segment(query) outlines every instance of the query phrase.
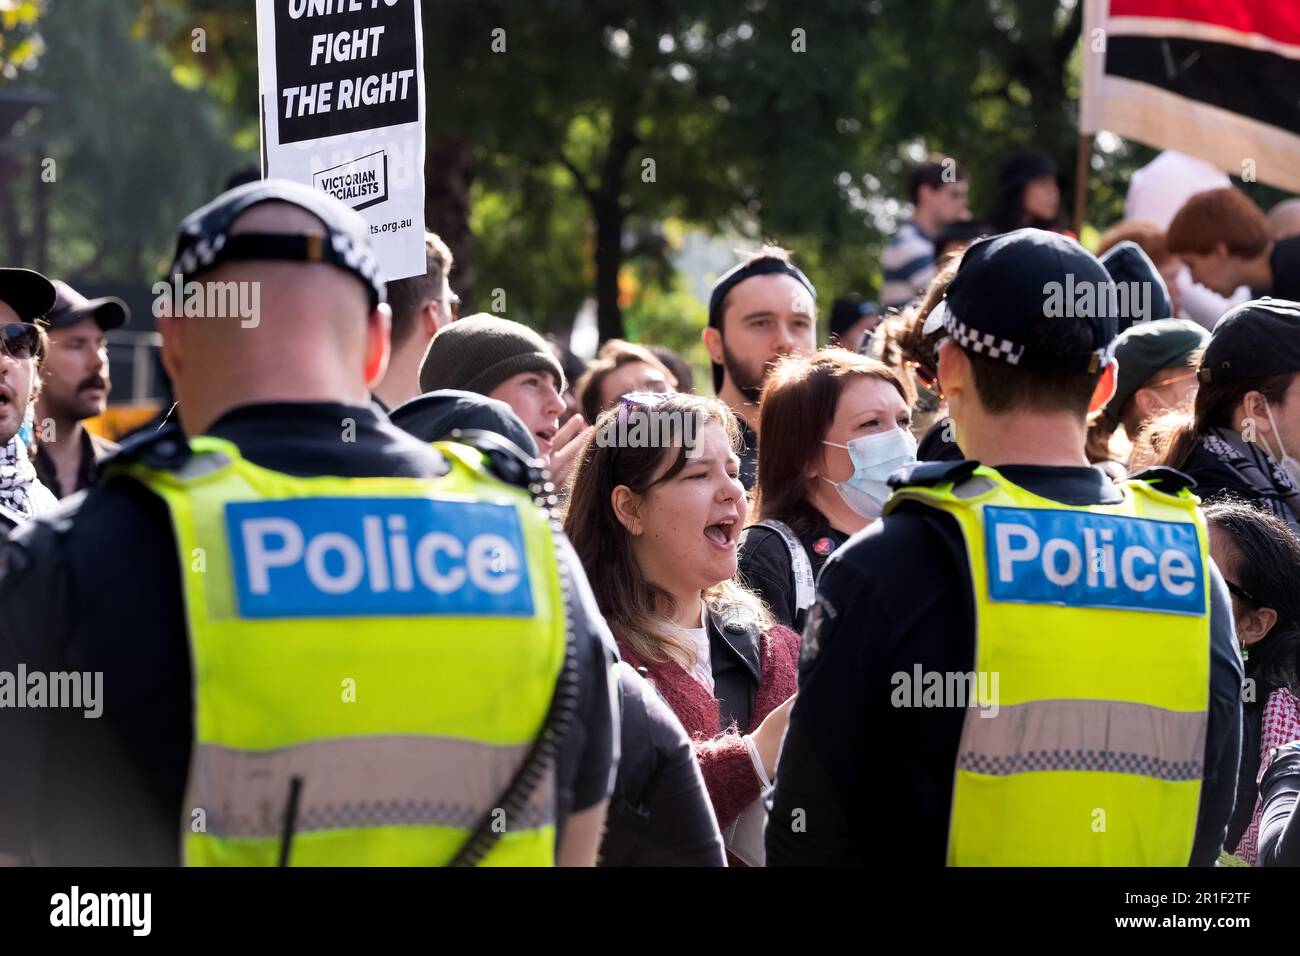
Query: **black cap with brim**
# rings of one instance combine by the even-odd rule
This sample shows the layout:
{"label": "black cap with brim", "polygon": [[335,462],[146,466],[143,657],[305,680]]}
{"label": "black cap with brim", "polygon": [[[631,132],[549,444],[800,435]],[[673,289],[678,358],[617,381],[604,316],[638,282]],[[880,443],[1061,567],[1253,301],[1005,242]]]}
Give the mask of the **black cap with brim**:
{"label": "black cap with brim", "polygon": [[[186,217],[180,227],[175,256],[167,277],[169,283],[178,275],[183,282],[228,261],[269,260],[331,264],[356,276],[367,289],[372,308],[385,301],[386,290],[378,260],[369,244],[369,226],[359,213],[325,192],[289,180],[265,179],[235,187]],[[324,237],[315,234],[247,233],[229,234],[236,220],[248,209],[263,202],[281,202],[299,207],[319,219],[328,233]]]}
{"label": "black cap with brim", "polygon": [[[1115,285],[1101,262],[1074,240],[1046,230],[1025,228],[978,241],[968,248],[942,302],[928,316],[922,331],[928,335],[943,329],[965,351],[1017,367],[1064,372],[1074,371],[1096,373],[1110,361],[1116,332]],[[1072,326],[1084,334],[1069,336],[1073,340],[1087,340],[1088,348],[1070,351],[1052,346],[1061,337],[1053,332]]]}
{"label": "black cap with brim", "polygon": [[56,297],[54,286],[46,277],[35,271],[21,268],[0,268],[0,299],[12,308],[23,322],[32,322],[42,317],[54,306]]}
{"label": "black cap with brim", "polygon": [[1146,253],[1137,243],[1127,240],[1117,244],[1100,257],[1100,261],[1112,277],[1120,293],[1117,297],[1118,308],[1117,313],[1118,331],[1122,333],[1132,326],[1145,322],[1166,319],[1172,316],[1172,308],[1167,288],[1157,268]]}
{"label": "black cap with brim", "polygon": [[451,438],[454,431],[480,430],[495,433],[510,441],[531,458],[539,457],[536,441],[508,404],[478,393],[452,389],[442,389],[423,394],[393,409],[389,416],[391,423],[423,441],[432,442]]}
{"label": "black cap with brim", "polygon": [[103,297],[95,299],[87,299],[64,282],[56,280],[54,284],[56,295],[55,305],[45,317],[50,329],[65,328],[92,317],[101,330],[107,331],[121,327],[128,321],[129,311],[124,301],[115,297]]}
{"label": "black cap with brim", "polygon": [[1229,311],[1214,328],[1199,371],[1199,379],[1204,384],[1275,376],[1300,372],[1300,302],[1265,297],[1244,303]]}

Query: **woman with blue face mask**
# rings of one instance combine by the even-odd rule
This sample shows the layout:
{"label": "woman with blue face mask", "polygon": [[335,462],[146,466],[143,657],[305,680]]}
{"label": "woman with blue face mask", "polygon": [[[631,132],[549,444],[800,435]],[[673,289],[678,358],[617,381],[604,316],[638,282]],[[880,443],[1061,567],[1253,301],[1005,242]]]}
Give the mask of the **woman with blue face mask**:
{"label": "woman with blue face mask", "polygon": [[911,413],[902,382],[891,368],[875,360],[840,348],[827,348],[811,354],[786,356],[770,372],[760,400],[759,463],[754,511],[759,521],[743,537],[739,569],[750,587],[760,594],[778,622],[800,629],[812,600],[815,577],[831,553],[879,514],[891,491],[886,482],[891,474],[916,460],[917,443],[910,430]]}

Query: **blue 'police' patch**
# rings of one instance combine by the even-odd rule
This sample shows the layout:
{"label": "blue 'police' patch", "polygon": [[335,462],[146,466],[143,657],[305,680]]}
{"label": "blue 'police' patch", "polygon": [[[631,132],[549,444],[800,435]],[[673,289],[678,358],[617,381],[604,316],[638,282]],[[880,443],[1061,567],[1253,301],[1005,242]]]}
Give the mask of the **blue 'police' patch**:
{"label": "blue 'police' patch", "polygon": [[986,507],[984,511],[990,599],[994,601],[1101,607],[1167,613],[1204,614],[1205,605],[1204,569],[1195,525],[1078,511]]}
{"label": "blue 'police' patch", "polygon": [[312,498],[227,504],[225,515],[240,616],[248,618],[435,615],[472,616],[531,616],[534,607],[519,515],[510,505],[411,498]]}

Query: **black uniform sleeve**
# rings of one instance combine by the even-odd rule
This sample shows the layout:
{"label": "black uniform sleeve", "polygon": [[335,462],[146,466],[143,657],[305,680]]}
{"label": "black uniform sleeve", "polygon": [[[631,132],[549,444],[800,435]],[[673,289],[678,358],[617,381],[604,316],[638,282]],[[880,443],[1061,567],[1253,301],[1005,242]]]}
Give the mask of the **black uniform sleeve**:
{"label": "black uniform sleeve", "polygon": [[789,550],[783,538],[776,532],[764,527],[747,528],[739,560],[739,569],[745,583],[765,601],[778,623],[792,628],[796,611],[794,582]]}
{"label": "black uniform sleeve", "polygon": [[1213,866],[1220,854],[1235,801],[1242,734],[1242,695],[1243,667],[1236,639],[1228,592],[1218,569],[1210,561],[1211,608],[1210,692],[1203,782],[1191,862],[1195,866]]}
{"label": "black uniform sleeve", "polygon": [[[46,522],[31,522],[16,530],[9,540],[0,545],[0,673],[14,676],[14,694],[25,694],[26,687],[17,685],[19,672],[58,672],[71,605],[69,579],[58,536]],[[37,830],[42,782],[50,731],[50,709],[7,706],[0,707],[0,770],[5,782],[0,788],[0,856],[12,861],[32,862],[32,836]]]}
{"label": "black uniform sleeve", "polygon": [[888,520],[873,524],[831,555],[818,578],[818,597],[803,632],[799,690],[780,758],[766,839],[768,865],[888,865],[894,858],[892,847],[901,842],[910,847],[909,858],[920,865],[943,865],[952,780],[963,715],[957,708],[899,708],[892,705],[892,675],[921,663],[926,670],[965,672],[973,669],[972,609],[964,546],[953,520],[945,515],[900,507]]}
{"label": "black uniform sleeve", "polygon": [[[834,637],[821,650],[817,667],[800,682],[800,693],[794,705],[780,755],[776,785],[766,831],[766,862],[768,866],[812,866],[862,864],[850,814],[871,814],[869,794],[861,794],[865,802],[854,802],[856,768],[869,760],[871,747],[862,722],[855,719],[853,702],[862,701],[863,685],[862,643],[847,634],[834,634],[845,618],[860,618],[871,598],[865,593],[869,590],[852,569],[831,562],[823,571],[817,600],[807,628],[819,627],[822,642]],[[880,609],[880,627],[889,627],[887,607]]]}
{"label": "black uniform sleeve", "polygon": [[561,556],[568,568],[572,587],[570,613],[576,645],[580,682],[578,708],[557,759],[557,814],[561,824],[567,814],[587,809],[609,797],[618,763],[618,728],[617,689],[609,672],[617,659],[616,647],[595,601],[581,564],[567,539],[557,532]]}
{"label": "black uniform sleeve", "polygon": [[601,865],[698,866],[726,866],[722,837],[691,741],[679,719],[649,684],[625,663],[618,665],[623,712],[619,771],[601,855]]}
{"label": "black uniform sleeve", "polygon": [[1258,866],[1300,866],[1300,740],[1279,749],[1260,785],[1262,809],[1259,837]]}

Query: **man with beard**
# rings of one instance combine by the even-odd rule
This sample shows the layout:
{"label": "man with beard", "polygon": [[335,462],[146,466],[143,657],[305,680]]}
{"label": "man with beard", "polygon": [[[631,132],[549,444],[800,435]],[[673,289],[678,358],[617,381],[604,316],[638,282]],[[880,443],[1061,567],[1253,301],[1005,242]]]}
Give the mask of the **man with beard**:
{"label": "man with beard", "polygon": [[815,351],[815,289],[805,275],[791,263],[788,251],[769,245],[717,279],[710,296],[708,326],[701,334],[712,363],[714,391],[732,410],[740,420],[743,444],[739,477],[747,491],[752,489],[756,478],[759,395],[773,360],[793,352]]}
{"label": "man with beard", "polygon": [[95,484],[98,461],[118,448],[115,444],[89,432],[82,420],[104,413],[111,385],[105,333],[126,323],[129,311],[119,298],[88,300],[61,280],[54,283],[57,296],[55,306],[47,316],[49,347],[43,366],[43,388],[37,405],[39,447],[34,465],[41,480],[59,499]]}
{"label": "man with beard", "polygon": [[40,371],[46,343],[44,332],[35,322],[54,304],[54,289],[44,276],[26,269],[0,268],[0,537],[35,515],[52,509],[58,502],[38,479],[20,431],[28,416],[31,403],[40,386]]}

